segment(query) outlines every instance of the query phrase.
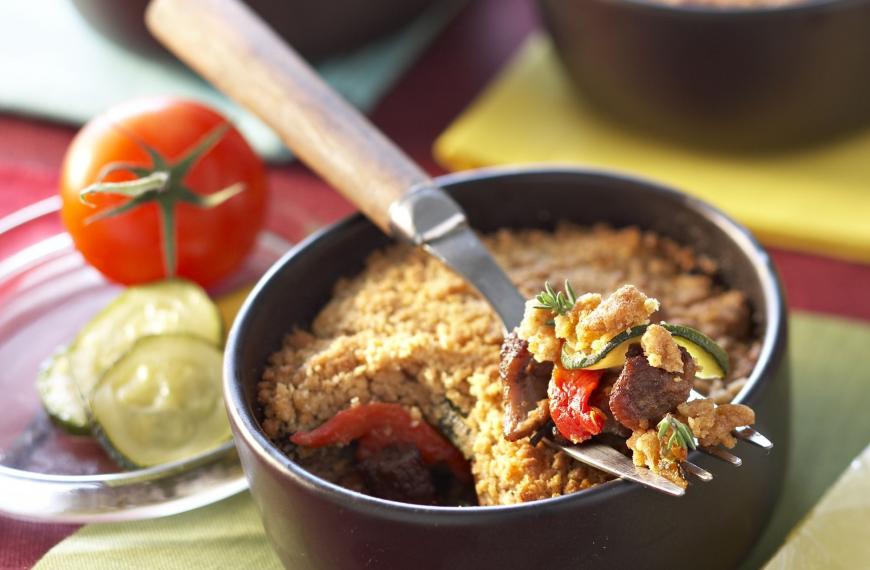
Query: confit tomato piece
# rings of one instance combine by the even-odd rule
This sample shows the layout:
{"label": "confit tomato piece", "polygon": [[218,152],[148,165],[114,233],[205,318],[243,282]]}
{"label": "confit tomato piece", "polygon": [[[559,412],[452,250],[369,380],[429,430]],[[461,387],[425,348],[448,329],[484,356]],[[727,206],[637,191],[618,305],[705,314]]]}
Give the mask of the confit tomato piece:
{"label": "confit tomato piece", "polygon": [[590,395],[598,386],[604,370],[568,370],[556,365],[553,370],[548,389],[548,394],[551,417],[560,434],[573,443],[580,443],[600,433],[605,423],[606,416],[601,410],[589,404]]}
{"label": "confit tomato piece", "polygon": [[321,447],[331,445],[346,445],[358,439],[357,459],[362,460],[387,447],[396,444],[412,444],[417,447],[424,462],[429,465],[444,462],[461,482],[470,481],[470,470],[468,462],[458,449],[434,428],[423,420],[413,418],[409,411],[400,404],[392,403],[373,402],[344,409],[320,426],[308,432],[299,431],[290,436],[290,441],[297,445],[308,447]]}

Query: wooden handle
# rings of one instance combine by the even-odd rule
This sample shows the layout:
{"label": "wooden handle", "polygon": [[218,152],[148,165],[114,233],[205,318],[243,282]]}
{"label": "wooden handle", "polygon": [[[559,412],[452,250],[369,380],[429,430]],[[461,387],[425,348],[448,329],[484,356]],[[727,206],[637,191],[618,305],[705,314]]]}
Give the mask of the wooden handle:
{"label": "wooden handle", "polygon": [[219,89],[256,114],[279,133],[286,144],[309,166],[345,195],[385,232],[390,233],[388,208],[413,185],[429,182],[429,178],[416,164],[381,133],[353,107],[330,88],[311,67],[250,9],[237,0],[153,0],[147,10],[146,21],[151,32],[174,53]]}

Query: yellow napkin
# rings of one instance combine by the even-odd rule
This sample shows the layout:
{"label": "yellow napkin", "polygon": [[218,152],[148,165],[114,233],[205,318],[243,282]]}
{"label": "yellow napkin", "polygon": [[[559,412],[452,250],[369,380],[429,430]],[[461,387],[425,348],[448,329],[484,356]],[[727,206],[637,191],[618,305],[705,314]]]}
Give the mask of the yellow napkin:
{"label": "yellow napkin", "polygon": [[[771,453],[788,453],[786,480],[773,519],[759,540],[759,544],[743,568],[755,570],[761,566],[782,543],[788,530],[806,513],[849,463],[866,446],[870,427],[870,414],[866,414],[867,372],[870,367],[870,326],[837,318],[826,318],[806,313],[793,314],[790,325],[790,364],[793,376],[793,396],[791,404],[792,446],[776,446]],[[244,493],[208,507],[158,520],[87,525],[54,547],[35,567],[39,570],[161,569],[168,568],[202,569],[221,568],[279,568],[280,564],[270,548],[250,494]],[[716,475],[725,477],[730,467],[723,464]],[[856,561],[852,568],[858,568],[863,561]]]}
{"label": "yellow napkin", "polygon": [[711,202],[750,227],[764,243],[870,263],[870,131],[822,146],[796,151],[751,156],[717,153],[686,147],[628,129],[596,112],[578,97],[560,67],[550,41],[534,34],[484,94],[435,142],[435,157],[449,169],[462,169],[496,165],[536,162],[574,163],[597,168],[616,169],[659,180]]}

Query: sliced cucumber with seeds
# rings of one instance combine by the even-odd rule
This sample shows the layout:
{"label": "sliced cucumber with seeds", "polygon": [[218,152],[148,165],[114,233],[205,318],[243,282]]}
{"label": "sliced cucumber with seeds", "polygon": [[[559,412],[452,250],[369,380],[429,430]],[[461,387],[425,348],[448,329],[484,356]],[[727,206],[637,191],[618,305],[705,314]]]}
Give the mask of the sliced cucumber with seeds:
{"label": "sliced cucumber with seeds", "polygon": [[[662,323],[661,326],[670,332],[676,343],[686,349],[699,366],[696,376],[703,379],[710,378],[724,378],[729,370],[728,354],[711,339],[696,329],[680,325]],[[610,340],[604,348],[596,353],[589,355],[572,351],[565,342],[562,349],[561,362],[563,367],[569,369],[604,369],[622,366],[625,362],[627,351],[630,345],[636,343],[645,332],[649,325],[639,325],[621,333]]]}
{"label": "sliced cucumber with seeds", "polygon": [[106,371],[141,338],[145,336],[167,333],[183,333],[198,336],[217,346],[221,345],[223,334],[222,320],[217,308],[202,288],[193,283],[178,279],[173,279],[142,286],[132,287],[126,290],[95,317],[83,328],[69,350],[70,369],[81,394],[90,397],[94,387]]}
{"label": "sliced cucumber with seeds", "polygon": [[187,458],[212,449],[231,437],[222,396],[222,351],[212,343],[193,336],[177,334],[142,337],[124,356],[107,371],[95,388],[91,400],[91,409],[98,437],[113,457],[127,467],[146,467]]}
{"label": "sliced cucumber with seeds", "polygon": [[84,400],[70,373],[70,363],[68,351],[64,348],[53,355],[42,367],[37,377],[36,386],[45,410],[54,423],[69,433],[76,435],[85,435],[90,433],[90,424],[87,408]]}

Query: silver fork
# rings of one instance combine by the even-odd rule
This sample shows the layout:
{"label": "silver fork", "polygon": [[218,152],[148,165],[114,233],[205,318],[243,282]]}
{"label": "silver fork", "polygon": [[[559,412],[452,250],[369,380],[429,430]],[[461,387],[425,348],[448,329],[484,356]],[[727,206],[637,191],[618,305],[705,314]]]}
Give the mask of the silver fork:
{"label": "silver fork", "polygon": [[[491,305],[500,318],[506,332],[512,331],[522,320],[525,304],[525,300],[482,244],[467,222],[464,213],[458,204],[432,182],[415,188],[391,205],[389,213],[394,235],[400,235],[442,261],[472,284]],[[547,438],[542,438],[545,445],[562,451],[571,457],[620,478],[630,480],[669,495],[680,496],[686,492],[683,488],[648,469],[635,466],[631,459],[607,445],[595,442],[586,442],[581,445],[566,446]],[[735,436],[752,444],[768,449],[772,448],[772,443],[764,436],[747,425],[734,431]],[[736,466],[742,463],[740,458],[720,448],[699,448],[701,451]],[[713,474],[692,462],[686,461],[681,464],[686,472],[702,481],[712,481]],[[693,390],[692,399],[702,396]]]}

